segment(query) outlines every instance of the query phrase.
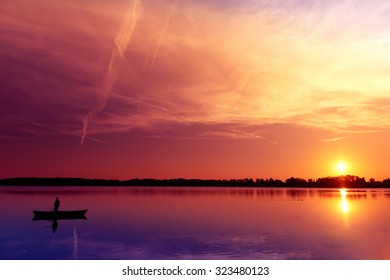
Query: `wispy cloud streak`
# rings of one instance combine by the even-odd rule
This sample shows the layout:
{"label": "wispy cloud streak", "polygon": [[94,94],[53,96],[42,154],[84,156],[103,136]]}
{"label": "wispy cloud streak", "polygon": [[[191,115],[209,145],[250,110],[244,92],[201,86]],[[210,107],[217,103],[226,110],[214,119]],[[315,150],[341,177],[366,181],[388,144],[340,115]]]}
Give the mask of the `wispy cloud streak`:
{"label": "wispy cloud streak", "polygon": [[149,75],[150,75],[154,66],[159,50],[164,36],[167,30],[169,23],[170,19],[172,15],[175,10],[175,5],[176,4],[172,3],[169,11],[166,17],[165,22],[160,32],[160,33],[156,47],[154,53],[149,69]]}
{"label": "wispy cloud streak", "polygon": [[108,64],[106,76],[104,78],[103,85],[99,96],[98,103],[93,110],[90,111],[85,117],[83,123],[83,129],[81,139],[81,145],[83,145],[87,135],[90,121],[100,112],[105,108],[112,90],[118,78],[120,65],[125,58],[125,53],[130,43],[140,15],[141,4],[140,0],[136,0],[132,1],[129,1],[125,19],[117,35],[114,40],[114,48],[110,60]]}
{"label": "wispy cloud streak", "polygon": [[[45,128],[50,130],[58,132],[65,135],[74,136],[79,136],[74,132],[63,129],[40,122],[30,120],[23,118],[13,116],[9,115],[6,115],[7,118],[15,120],[19,122],[21,122],[33,125],[34,126]],[[86,137],[85,139],[104,144],[106,143],[98,139],[90,137]]]}

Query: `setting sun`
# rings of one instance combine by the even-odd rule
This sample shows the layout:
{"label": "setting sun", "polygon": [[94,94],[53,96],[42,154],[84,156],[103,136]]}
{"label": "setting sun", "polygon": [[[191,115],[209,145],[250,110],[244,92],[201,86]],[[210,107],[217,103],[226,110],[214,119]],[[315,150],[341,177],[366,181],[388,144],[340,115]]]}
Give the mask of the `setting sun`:
{"label": "setting sun", "polygon": [[346,171],[346,164],[344,162],[340,162],[337,164],[337,168],[338,172],[342,173]]}

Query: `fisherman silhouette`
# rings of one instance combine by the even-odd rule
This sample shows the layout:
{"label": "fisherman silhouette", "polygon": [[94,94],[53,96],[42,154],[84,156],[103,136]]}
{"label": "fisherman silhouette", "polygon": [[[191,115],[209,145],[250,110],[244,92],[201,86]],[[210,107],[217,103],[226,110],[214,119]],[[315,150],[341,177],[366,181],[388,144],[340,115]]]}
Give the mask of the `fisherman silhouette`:
{"label": "fisherman silhouette", "polygon": [[57,212],[60,205],[60,201],[59,201],[58,197],[57,197],[54,203],[54,211]]}

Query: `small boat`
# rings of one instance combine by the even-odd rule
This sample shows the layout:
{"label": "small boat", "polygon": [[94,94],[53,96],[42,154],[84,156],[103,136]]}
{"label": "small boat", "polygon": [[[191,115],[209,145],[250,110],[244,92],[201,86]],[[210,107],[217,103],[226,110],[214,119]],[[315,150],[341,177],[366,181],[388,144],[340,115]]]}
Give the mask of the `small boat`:
{"label": "small boat", "polygon": [[86,210],[63,211],[39,211],[33,210],[34,216],[33,220],[65,220],[82,219],[86,219],[85,214],[88,210],[89,209],[84,209]]}

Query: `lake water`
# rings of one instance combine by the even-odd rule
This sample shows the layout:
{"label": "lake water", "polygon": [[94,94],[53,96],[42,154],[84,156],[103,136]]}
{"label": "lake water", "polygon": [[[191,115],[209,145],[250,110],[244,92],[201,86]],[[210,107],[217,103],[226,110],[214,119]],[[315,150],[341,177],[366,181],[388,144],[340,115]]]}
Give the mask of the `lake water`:
{"label": "lake water", "polygon": [[[356,190],[322,189],[230,188],[146,187],[0,187],[0,259],[207,259],[390,259],[390,190],[380,189]],[[88,209],[87,220],[59,220],[57,230],[53,232],[51,221],[33,221],[33,210],[50,210],[57,195],[61,201],[60,210]]]}

